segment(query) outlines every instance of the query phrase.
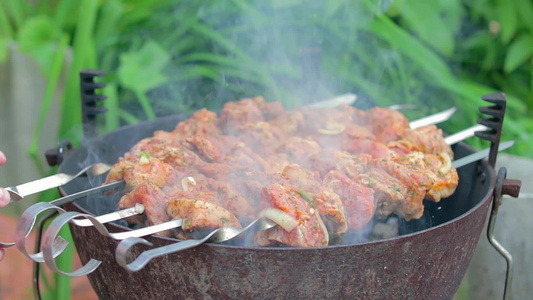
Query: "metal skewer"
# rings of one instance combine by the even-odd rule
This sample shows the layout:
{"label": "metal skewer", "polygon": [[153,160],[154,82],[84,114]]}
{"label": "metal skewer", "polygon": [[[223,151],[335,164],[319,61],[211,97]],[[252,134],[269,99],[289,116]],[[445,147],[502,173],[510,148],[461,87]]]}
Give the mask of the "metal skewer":
{"label": "metal skewer", "polygon": [[45,233],[43,239],[43,253],[44,261],[48,266],[49,268],[58,273],[72,277],[82,276],[92,273],[101,263],[101,261],[91,258],[89,262],[77,270],[70,272],[65,272],[59,269],[55,261],[56,254],[54,252],[54,240],[64,240],[58,235],[63,226],[75,218],[83,217],[90,221],[101,234],[117,239],[124,239],[130,237],[137,237],[149,235],[166,230],[179,227],[182,225],[183,221],[180,219],[167,222],[135,230],[117,233],[111,233],[92,215],[75,212],[66,212],[54,219]]}
{"label": "metal skewer", "polygon": [[[89,194],[113,189],[117,186],[123,184],[123,181],[119,181],[102,186],[89,189],[85,191],[61,198],[51,202],[50,203],[58,206],[84,197]],[[430,125],[436,122],[441,122],[448,119],[456,111],[456,107],[436,114],[431,116],[414,121],[410,123],[411,127],[417,127]],[[445,138],[446,143],[451,145],[473,136],[476,131],[485,130],[488,128],[480,124],[472,127]],[[110,221],[106,221],[102,220],[102,223],[113,221],[130,216],[127,212],[121,216],[119,212],[115,212],[116,214],[112,216],[105,216],[111,218]],[[73,219],[74,224],[81,226],[91,226],[92,224],[89,219],[83,220],[77,220]],[[4,243],[0,242],[0,247],[8,248],[14,245],[16,243]],[[334,102],[344,98],[343,102],[350,97],[344,96],[337,97]],[[33,227],[33,223],[27,230],[31,231]],[[37,259],[42,260],[38,254]]]}
{"label": "metal skewer", "polygon": [[[180,227],[184,224],[182,219],[177,219],[162,223],[133,230],[115,233],[110,233],[100,220],[100,218],[87,214],[76,212],[67,212],[59,216],[52,221],[49,228],[56,228],[58,235],[60,229],[65,225],[70,222],[76,221],[83,224],[82,226],[93,226],[103,235],[116,240],[122,240],[131,237],[139,237],[153,234]],[[141,206],[144,212],[144,206],[138,203],[137,206]],[[85,220],[74,220],[77,218],[85,218]]]}
{"label": "metal skewer", "polygon": [[[62,214],[66,211],[59,206],[70,202],[82,199],[86,196],[107,191],[114,189],[119,189],[124,187],[124,181],[119,181],[98,187],[93,188],[64,197],[58,199],[50,202],[40,202],[33,205],[24,211],[18,221],[15,233],[15,242],[11,243],[0,243],[0,247],[7,248],[16,245],[19,250],[25,255],[36,262],[45,262],[41,253],[29,254],[26,248],[26,239],[34,228],[38,215],[48,210],[55,210]],[[108,222],[118,220],[117,216],[121,218],[132,214],[133,213],[131,209],[124,212],[117,212],[111,213],[111,216],[106,216],[102,218],[102,222]],[[56,242],[54,252],[56,256],[63,252],[68,243],[60,238]],[[82,221],[80,226],[84,226]]]}
{"label": "metal skewer", "polygon": [[[38,215],[48,210],[55,210],[61,214],[67,213],[62,208],[46,202],[39,202],[28,208],[21,216],[17,225],[15,233],[15,243],[20,251],[29,258],[36,262],[42,263],[44,260],[43,253],[39,252],[34,254],[29,254],[26,248],[26,239],[34,227]],[[135,215],[142,214],[144,211],[144,206],[138,203],[136,206],[96,217],[94,217],[94,221],[101,227],[105,228],[102,224]],[[69,244],[62,238],[59,236],[54,241],[53,248],[54,257],[55,257],[62,253]],[[71,219],[70,221],[76,225],[84,227],[93,225],[93,223],[88,220],[79,220]]]}
{"label": "metal skewer", "polygon": [[[83,169],[75,175],[59,174],[38,180],[15,187],[12,187],[10,193],[17,195],[16,191],[21,193],[19,200],[24,195],[33,193],[47,189],[51,187],[56,187],[66,183],[76,177],[88,174],[97,175],[102,174],[109,170],[112,166],[105,164],[94,164]],[[49,203],[58,206],[84,197],[92,193],[101,192],[116,188],[125,183],[122,181],[90,189],[53,201]],[[413,128],[439,123],[449,119],[457,109],[455,107],[424,118],[410,122],[410,127]],[[488,128],[480,124],[472,127],[445,138],[446,143],[451,145],[474,135],[476,131],[485,130]],[[356,100],[357,96],[353,94],[346,94],[335,98],[316,103],[315,107],[328,107],[337,106],[343,103],[351,104]],[[111,221],[102,220],[101,224],[130,216],[129,213],[135,213],[131,211],[125,212],[122,216],[118,211],[113,215],[105,215]],[[93,225],[88,219],[84,220],[78,220],[72,219],[73,223],[80,226],[89,226]],[[7,248],[12,246],[16,243],[6,243],[0,242],[0,247]],[[32,231],[35,221],[34,219],[25,230],[29,230],[25,235]],[[39,252],[37,256],[29,257],[43,261]],[[31,217],[36,218],[38,213]],[[24,235],[23,239],[27,238]],[[50,187],[43,187],[46,185]]]}
{"label": "metal skewer", "polygon": [[456,112],[457,108],[453,106],[453,108],[434,114],[417,120],[409,123],[411,129],[415,129],[421,127],[429,125],[437,124],[443,122],[447,120]]}
{"label": "metal skewer", "polygon": [[50,176],[16,186],[6,188],[11,197],[9,204],[22,199],[26,196],[64,185],[69,182],[78,177],[87,175],[96,176],[103,174],[110,170],[112,166],[108,164],[101,163],[97,163],[86,167],[76,174],[69,174],[61,173]]}
{"label": "metal skewer", "polygon": [[312,104],[306,105],[306,107],[311,108],[333,108],[343,104],[351,105],[352,104],[357,100],[357,95],[348,93],[349,94],[344,94],[333,98],[317,102]]}
{"label": "metal skewer", "polygon": [[477,131],[485,131],[489,129],[489,128],[483,125],[476,125],[461,131],[449,136],[445,137],[445,141],[448,145],[452,145],[456,143],[460,142],[466,139],[466,138],[473,137]]}
{"label": "metal skewer", "polygon": [[137,271],[143,268],[148,262],[154,258],[192,248],[207,242],[210,243],[219,243],[228,241],[238,236],[252,228],[255,228],[257,232],[277,226],[277,224],[265,218],[259,218],[250,223],[249,225],[241,229],[228,227],[218,228],[212,231],[203,238],[187,240],[160,247],[148,250],[143,252],[132,262],[128,264],[126,258],[129,251],[134,245],[141,243],[147,245],[152,246],[153,244],[142,238],[128,238],[120,242],[117,247],[115,257],[119,265],[125,268],[129,271]]}

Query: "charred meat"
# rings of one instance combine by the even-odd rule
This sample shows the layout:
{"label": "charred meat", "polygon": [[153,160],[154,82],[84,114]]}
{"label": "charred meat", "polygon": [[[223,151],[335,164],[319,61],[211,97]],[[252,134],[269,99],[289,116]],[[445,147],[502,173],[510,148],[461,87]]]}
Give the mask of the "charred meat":
{"label": "charred meat", "polygon": [[301,108],[287,111],[277,102],[266,102],[261,96],[224,104],[220,115],[202,108],[170,132],[156,131],[153,136],[140,141],[121,157],[108,174],[106,183],[121,180],[126,181],[127,189],[119,204],[120,208],[130,207],[141,202],[146,208],[146,214],[128,221],[142,226],[156,224],[177,218],[184,219],[182,228],[171,233],[180,238],[189,238],[195,230],[225,227],[241,228],[256,218],[266,209],[280,210],[296,224],[291,230],[278,226],[255,234],[256,245],[283,245],[299,247],[317,247],[338,243],[348,230],[360,230],[374,218],[383,218],[395,214],[408,220],[422,217],[424,200],[437,202],[453,194],[459,179],[456,170],[452,167],[453,153],[445,141],[441,130],[434,126],[411,129],[407,118],[400,112],[378,107],[365,111],[348,106],[324,109]]}

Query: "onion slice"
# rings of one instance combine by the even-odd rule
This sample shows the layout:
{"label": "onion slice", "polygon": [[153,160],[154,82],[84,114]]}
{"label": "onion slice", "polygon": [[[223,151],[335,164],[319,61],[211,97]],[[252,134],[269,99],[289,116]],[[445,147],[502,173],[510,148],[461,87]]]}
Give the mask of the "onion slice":
{"label": "onion slice", "polygon": [[189,184],[193,184],[191,185],[196,186],[196,182],[194,178],[189,176],[187,177],[183,177],[181,180],[181,184],[183,191],[187,192],[189,189]]}
{"label": "onion slice", "polygon": [[346,128],[346,126],[342,124],[333,122],[327,122],[326,125],[326,127],[321,129],[318,129],[318,132],[325,135],[336,135],[342,133]]}
{"label": "onion slice", "polygon": [[437,171],[441,174],[440,175],[444,176],[445,175],[451,170],[452,164],[450,156],[446,153],[440,153],[439,156],[442,162],[442,167]]}
{"label": "onion slice", "polygon": [[282,228],[286,231],[289,232],[293,230],[298,224],[297,220],[296,220],[291,216],[285,212],[279,209],[273,208],[268,208],[263,210],[259,213],[259,217],[263,217],[267,218],[271,220]]}

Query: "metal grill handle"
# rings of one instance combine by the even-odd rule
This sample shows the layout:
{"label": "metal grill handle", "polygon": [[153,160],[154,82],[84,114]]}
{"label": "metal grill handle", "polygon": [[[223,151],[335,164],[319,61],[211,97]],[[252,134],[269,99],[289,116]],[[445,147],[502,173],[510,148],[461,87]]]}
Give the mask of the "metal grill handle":
{"label": "metal grill handle", "polygon": [[103,83],[98,83],[94,81],[94,77],[99,77],[107,75],[105,72],[97,70],[87,69],[80,72],[80,84],[82,111],[82,115],[84,135],[85,138],[89,138],[97,136],[97,124],[96,120],[98,114],[106,113],[107,108],[96,105],[100,102],[107,99],[107,96],[94,93],[96,89],[104,88],[107,85]]}
{"label": "metal grill handle", "polygon": [[493,194],[493,200],[492,209],[490,214],[487,232],[487,237],[492,246],[504,257],[507,263],[507,266],[505,283],[503,299],[505,300],[509,299],[510,295],[513,271],[513,263],[512,256],[496,239],[494,235],[494,229],[499,208],[502,202],[503,195],[509,195],[516,198],[518,197],[521,185],[521,181],[517,180],[507,180],[506,177],[507,171],[505,167],[499,168],[499,170]]}

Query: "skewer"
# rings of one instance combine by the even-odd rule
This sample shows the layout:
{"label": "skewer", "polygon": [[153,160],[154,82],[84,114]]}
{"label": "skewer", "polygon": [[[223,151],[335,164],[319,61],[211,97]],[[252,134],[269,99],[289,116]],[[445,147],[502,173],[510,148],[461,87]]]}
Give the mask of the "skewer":
{"label": "skewer", "polygon": [[[48,207],[36,214],[27,216],[31,221],[26,224],[21,230],[18,237],[19,243],[19,248],[29,257],[37,261],[42,261],[41,253],[31,255],[26,252],[24,242],[22,242],[31,231],[35,223],[35,219],[40,212],[50,209],[58,209],[54,207]],[[457,110],[453,108],[410,123],[410,127],[419,127],[437,123],[448,119]],[[100,192],[109,189],[115,188],[114,184],[120,185],[124,183],[122,182],[118,182],[108,185],[91,189],[50,202],[50,204],[58,206],[85,196],[94,192]],[[143,213],[135,210],[135,208],[124,212],[116,212],[100,217],[98,224],[102,224],[108,222],[124,218],[136,214]],[[347,94],[317,104],[327,105],[339,105],[339,103],[352,103],[356,100],[356,96],[352,94]],[[88,219],[84,220],[78,220],[72,219],[72,223],[79,226],[87,226],[96,225]],[[64,250],[59,248],[64,246],[61,240],[57,240],[57,244],[58,248],[57,252],[60,253]],[[5,247],[9,247],[16,243],[1,243]],[[60,214],[65,212],[61,209],[59,209]],[[472,134],[476,130],[470,130]]]}
{"label": "skewer", "polygon": [[452,145],[456,143],[460,142],[466,139],[466,138],[473,137],[477,131],[485,131],[489,129],[489,128],[483,125],[476,125],[449,136],[445,137],[445,141],[448,145]]}
{"label": "skewer", "polygon": [[393,105],[388,107],[389,109],[396,110],[401,111],[399,110],[416,109],[416,105],[410,104],[399,104],[397,105]]}
{"label": "skewer", "polygon": [[[5,249],[17,244],[17,248],[26,256],[36,262],[44,262],[42,251],[34,254],[29,254],[26,248],[26,239],[34,228],[38,215],[48,210],[55,210],[62,214],[66,211],[59,206],[74,201],[82,199],[86,196],[115,189],[119,189],[124,187],[124,182],[119,181],[93,188],[67,196],[48,202],[40,202],[31,206],[24,211],[18,221],[15,233],[15,242],[11,243],[3,243]],[[130,208],[123,211],[116,212],[103,216],[101,220],[104,223],[117,220],[127,216],[133,215],[135,211]],[[53,243],[56,243],[53,252],[56,256],[63,252],[68,243],[61,238],[59,238]],[[136,208],[138,214],[144,212],[138,208]],[[80,226],[84,226],[82,221]]]}
{"label": "skewer", "polygon": [[[116,234],[109,233],[99,220],[95,217],[90,215],[72,212],[70,213],[64,213],[54,221],[46,233],[45,237],[46,242],[44,247],[43,256],[46,263],[55,271],[62,274],[70,276],[83,276],[87,272],[91,272],[98,267],[99,262],[91,259],[91,261],[80,269],[74,272],[68,273],[63,272],[57,269],[54,259],[58,251],[54,243],[63,239],[58,236],[59,231],[63,225],[69,222],[77,221],[79,226],[91,226],[90,223],[98,229],[100,233],[115,239],[126,239],[130,238],[130,242],[124,243],[133,243],[125,250],[137,243],[143,243],[142,239],[134,240],[140,236],[148,235],[170,229],[167,227],[159,227],[156,225],[140,229],[136,231],[125,232]],[[210,238],[218,232],[223,230],[217,230],[200,240],[194,240],[189,243],[183,244],[180,247],[184,247],[188,244],[195,246],[207,241],[211,241]],[[436,122],[444,120],[441,113],[438,118],[434,115],[429,118],[424,118],[425,122]],[[181,226],[181,223],[177,222],[172,224],[173,228]],[[87,220],[74,220],[82,216]],[[450,116],[450,110],[444,112],[448,115],[446,118]],[[152,249],[157,253],[162,250]]]}
{"label": "skewer", "polygon": [[[15,236],[15,243],[20,252],[34,261],[40,263],[44,262],[43,252],[39,252],[34,254],[29,254],[26,248],[26,239],[34,227],[38,215],[48,210],[55,210],[62,214],[66,213],[66,211],[60,207],[47,202],[40,202],[31,206],[23,212],[16,227]],[[144,213],[144,206],[138,203],[136,206],[96,217],[94,217],[94,221],[102,227],[104,226],[102,224]],[[54,257],[55,257],[62,253],[69,244],[63,238],[59,237],[54,240],[53,248]],[[88,220],[78,220],[72,219],[71,222],[76,225],[84,227],[94,225]]]}
{"label": "skewer", "polygon": [[[117,240],[128,240],[121,249],[125,250],[124,254],[117,254],[117,259],[125,262],[126,254],[130,247],[138,243],[152,244],[140,237],[179,227],[183,224],[183,220],[179,219],[135,230],[116,233],[111,233],[102,225],[98,219],[91,215],[74,212],[65,212],[53,220],[44,236],[43,251],[44,262],[54,271],[67,276],[83,276],[88,274],[95,270],[101,262],[92,258],[88,263],[77,270],[72,272],[64,272],[58,268],[55,262],[55,257],[57,257],[57,250],[54,242],[57,240],[65,241],[58,235],[64,225],[72,221],[76,218],[82,217],[91,222],[98,231],[102,234]],[[142,268],[148,261],[155,257],[191,248],[201,244],[206,241],[219,242],[227,241],[236,237],[245,231],[253,227],[257,227],[261,230],[265,230],[273,227],[277,224],[261,218],[251,223],[246,227],[242,229],[232,228],[219,228],[214,230],[204,238],[200,240],[188,240],[163,247],[146,251],[147,255],[142,255],[138,263],[138,269]]]}
{"label": "skewer", "polygon": [[449,109],[429,116],[413,121],[409,123],[411,129],[415,129],[421,127],[436,124],[443,122],[447,120],[457,111],[457,107],[453,107]]}
{"label": "skewer", "polygon": [[124,239],[130,237],[137,237],[144,236],[179,227],[183,224],[183,220],[179,219],[135,230],[117,233],[111,233],[99,222],[97,218],[91,215],[74,212],[65,212],[54,219],[45,233],[43,239],[43,252],[44,262],[54,271],[61,274],[72,277],[82,276],[92,273],[101,263],[101,261],[91,258],[89,262],[80,268],[72,272],[65,272],[59,269],[55,261],[56,254],[54,248],[54,241],[58,239],[63,240],[58,234],[65,224],[71,221],[75,218],[83,217],[90,221],[100,233],[115,239]]}
{"label": "skewer", "polygon": [[[83,198],[87,195],[98,192],[114,189],[116,184],[117,186],[124,184],[123,180],[99,187],[97,187],[52,201],[48,204],[59,206],[72,201]],[[456,107],[415,121],[410,123],[411,127],[415,126],[426,126],[436,122],[441,122],[450,118],[450,116],[456,111]],[[125,218],[143,212],[137,212],[133,209],[122,212],[115,212],[101,217],[107,219],[100,219],[101,224]],[[18,240],[24,240],[31,230],[32,231],[37,215],[43,211],[26,216],[33,221],[25,225],[25,227],[18,234]],[[450,136],[447,142],[452,143],[458,142],[462,139],[472,136],[476,130],[481,125],[477,125],[464,131],[460,132],[461,136]],[[19,242],[19,248],[26,255],[35,261],[42,262],[42,258],[41,253],[31,255],[27,253],[23,242]],[[355,100],[354,95],[347,94],[327,101],[334,102],[345,101],[350,100],[350,96],[354,102]],[[83,220],[78,220],[72,219],[72,223],[79,226],[89,226],[94,225],[89,219]],[[1,243],[5,247],[11,247],[16,243]],[[58,246],[61,246],[61,241],[58,241]],[[56,208],[50,207],[46,209],[54,209]],[[65,249],[57,249],[60,252]],[[62,213],[65,211],[59,211]]]}
{"label": "skewer", "polygon": [[154,245],[143,238],[128,238],[120,242],[116,249],[115,257],[119,265],[125,268],[129,271],[137,271],[143,268],[148,262],[154,258],[192,248],[200,245],[206,242],[215,243],[221,243],[233,239],[247,231],[251,228],[255,228],[256,232],[269,229],[277,225],[276,223],[264,218],[259,218],[250,223],[249,225],[241,229],[228,227],[218,228],[212,231],[203,238],[201,239],[187,240],[160,247],[151,249],[143,252],[132,262],[128,264],[126,258],[129,251],[134,245],[141,243],[150,246]]}
{"label": "skewer", "polygon": [[[137,244],[142,244],[152,246],[153,244],[144,239],[136,237],[129,237],[120,242],[116,249],[115,256],[118,264],[131,272],[139,271],[154,258],[192,248],[200,245],[204,243],[219,243],[227,241],[234,238],[244,232],[249,230],[259,219],[256,220],[241,230],[233,228],[218,228],[212,231],[201,239],[187,240],[160,247],[144,251],[131,263],[127,263],[126,258],[131,248]],[[461,167],[470,163],[481,159],[487,156],[490,149],[487,149],[471,154],[461,159],[457,160],[457,164],[453,165],[457,168]],[[277,225],[274,222],[269,224],[260,224],[255,232],[268,229]],[[515,141],[508,141],[500,144],[499,152],[507,149],[513,145]]]}
{"label": "skewer", "polygon": [[76,178],[83,176],[97,176],[105,173],[111,169],[112,165],[101,163],[97,163],[86,167],[76,174],[72,174],[60,173],[36,180],[15,186],[5,188],[9,193],[11,198],[9,204],[21,200],[26,196],[34,194],[57,187],[64,185]]}
{"label": "skewer", "polygon": [[352,105],[357,99],[357,95],[348,93],[333,98],[317,102],[312,104],[306,105],[306,107],[313,108],[333,108],[343,104]]}

